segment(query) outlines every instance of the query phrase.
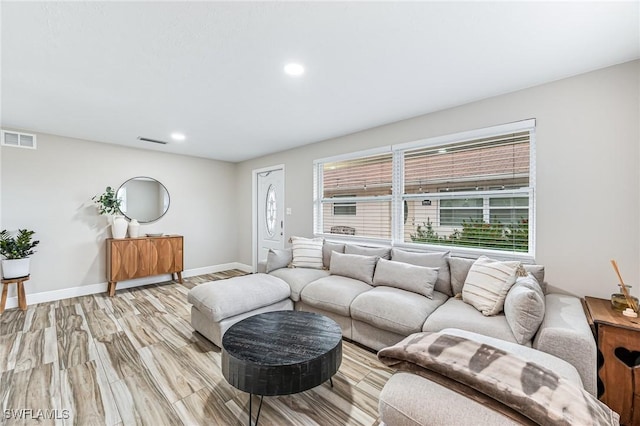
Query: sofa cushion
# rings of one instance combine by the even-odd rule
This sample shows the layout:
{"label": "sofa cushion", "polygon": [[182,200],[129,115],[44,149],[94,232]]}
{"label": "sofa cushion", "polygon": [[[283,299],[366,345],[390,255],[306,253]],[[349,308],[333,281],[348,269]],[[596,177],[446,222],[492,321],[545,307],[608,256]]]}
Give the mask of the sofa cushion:
{"label": "sofa cushion", "polygon": [[[450,298],[427,318],[423,327],[423,331],[440,331],[446,328],[457,328],[482,334],[515,343],[517,343],[510,327],[507,322],[504,314],[500,314],[492,316],[485,316],[472,306],[459,299],[454,298]],[[531,342],[526,342],[526,346],[531,346]]]}
{"label": "sofa cushion", "polygon": [[293,257],[291,264],[294,267],[299,267],[319,269],[323,269],[323,256],[322,252],[323,242],[323,238],[315,238],[311,239],[307,238],[291,236]]}
{"label": "sofa cushion", "polygon": [[373,281],[373,286],[386,286],[401,289],[422,295],[429,298],[432,298],[435,282],[438,276],[438,269],[413,265],[405,263],[379,259],[376,265]]}
{"label": "sofa cushion", "polygon": [[300,299],[300,293],[305,286],[318,279],[329,276],[329,272],[325,270],[302,268],[282,268],[271,272],[270,274],[283,280],[290,286],[291,292],[290,298],[297,303]]}
{"label": "sofa cushion", "polygon": [[490,259],[485,256],[481,256],[474,263],[468,273],[462,292],[462,297],[463,301],[473,306],[487,316],[496,315],[502,311],[507,293],[516,280],[516,272],[520,265],[520,261],[498,261]]}
{"label": "sofa cushion", "polygon": [[449,252],[438,252],[434,253],[414,252],[392,248],[392,260],[425,267],[438,268],[438,278],[435,284],[435,290],[452,297],[452,294],[449,267],[447,259],[449,256]]}
{"label": "sofa cushion", "polygon": [[370,256],[376,256],[385,259],[390,259],[390,248],[386,247],[370,247],[355,245],[351,245],[349,244],[345,246],[344,253],[348,254],[352,254]]}
{"label": "sofa cushion", "polygon": [[327,277],[319,279],[307,285],[301,292],[301,300],[310,306],[345,316],[350,316],[350,307],[353,300],[360,294],[372,289],[373,287],[359,280],[337,275],[332,275]]}
{"label": "sofa cushion", "polygon": [[537,331],[544,318],[545,310],[545,298],[542,290],[532,274],[530,272],[527,277],[518,277],[516,282],[507,294],[504,305],[504,312],[507,321],[517,342],[522,344],[531,340]]}
{"label": "sofa cushion", "polygon": [[354,299],[351,305],[351,315],[353,319],[368,323],[382,329],[403,335],[408,335],[412,333],[421,331],[422,327],[426,318],[447,300],[447,296],[439,292],[433,292],[433,298],[430,299],[418,294],[393,287],[379,286],[361,294]]}
{"label": "sofa cushion", "polygon": [[281,268],[286,268],[291,262],[293,257],[291,248],[281,250],[279,249],[269,249],[267,255],[265,272],[268,273]]}
{"label": "sofa cushion", "polygon": [[329,269],[330,265],[331,255],[333,251],[340,253],[344,253],[345,248],[345,244],[335,243],[325,241],[323,247],[322,251],[323,255],[323,264],[325,269]]}
{"label": "sofa cushion", "polygon": [[265,274],[254,274],[230,278],[226,280],[216,281],[200,284],[190,290],[188,294],[188,302],[201,312],[212,320],[218,322],[226,318],[276,303],[288,298],[290,294],[290,289],[288,284],[277,277]]}
{"label": "sofa cushion", "polygon": [[373,282],[373,278],[375,267],[378,257],[376,256],[368,256],[352,254],[344,254],[333,251],[331,260],[330,271],[331,275],[338,275],[362,281],[367,284],[371,285]]}

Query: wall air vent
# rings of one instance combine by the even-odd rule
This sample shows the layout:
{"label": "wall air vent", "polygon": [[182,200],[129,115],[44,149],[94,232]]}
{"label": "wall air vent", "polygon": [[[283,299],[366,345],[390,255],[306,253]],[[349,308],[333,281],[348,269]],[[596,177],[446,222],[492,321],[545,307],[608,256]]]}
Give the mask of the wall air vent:
{"label": "wall air vent", "polygon": [[1,135],[1,145],[5,146],[23,148],[36,149],[36,135],[17,132],[12,131],[8,131],[2,130]]}
{"label": "wall air vent", "polygon": [[148,142],[165,145],[169,143],[168,142],[155,139],[152,139],[139,136],[137,139],[141,141]]}

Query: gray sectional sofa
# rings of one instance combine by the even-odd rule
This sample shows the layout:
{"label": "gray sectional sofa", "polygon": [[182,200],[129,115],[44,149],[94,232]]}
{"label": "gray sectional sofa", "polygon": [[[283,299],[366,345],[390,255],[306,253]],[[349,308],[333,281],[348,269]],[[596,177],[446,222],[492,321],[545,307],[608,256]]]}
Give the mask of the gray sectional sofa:
{"label": "gray sectional sofa", "polygon": [[[299,267],[286,267],[292,263],[292,249],[270,251],[267,261],[259,265],[259,271],[281,279],[291,288],[290,298],[294,303],[294,309],[320,313],[333,319],[340,325],[344,337],[376,350],[395,344],[410,334],[423,331],[437,331],[454,328],[533,348],[560,358],[575,367],[586,390],[596,395],[596,345],[579,298],[560,294],[544,294],[544,267],[537,265],[523,265],[540,284],[543,303],[542,322],[533,333],[514,333],[513,321],[509,321],[505,312],[487,316],[455,295],[461,293],[468,273],[475,260],[448,256],[449,252],[437,253],[413,252],[391,247],[369,247],[325,241],[322,249],[324,270]],[[398,263],[437,268],[437,278],[430,293],[421,294],[422,288],[411,288],[411,267],[406,267],[408,276]],[[390,259],[396,269],[389,269],[385,281],[377,279],[375,270],[378,259]],[[526,305],[514,314],[524,316],[525,325],[529,319]],[[509,313],[509,297],[509,293],[503,309]],[[374,258],[374,267],[370,267],[370,260]],[[332,262],[333,252],[339,253]]]}

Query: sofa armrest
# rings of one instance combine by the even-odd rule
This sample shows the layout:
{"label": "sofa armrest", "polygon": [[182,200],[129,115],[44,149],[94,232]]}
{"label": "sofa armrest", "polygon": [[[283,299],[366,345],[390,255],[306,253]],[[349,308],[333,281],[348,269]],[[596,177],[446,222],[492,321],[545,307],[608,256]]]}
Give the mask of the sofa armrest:
{"label": "sofa armrest", "polygon": [[256,273],[266,273],[267,266],[266,268],[267,263],[265,259],[264,261],[259,261],[257,266],[257,270]]}
{"label": "sofa armrest", "polygon": [[579,372],[585,389],[595,397],[597,393],[597,350],[596,343],[579,298],[573,296],[558,294],[546,294],[545,299],[546,304],[545,311],[545,316],[533,342],[534,348],[561,358],[573,365]]}

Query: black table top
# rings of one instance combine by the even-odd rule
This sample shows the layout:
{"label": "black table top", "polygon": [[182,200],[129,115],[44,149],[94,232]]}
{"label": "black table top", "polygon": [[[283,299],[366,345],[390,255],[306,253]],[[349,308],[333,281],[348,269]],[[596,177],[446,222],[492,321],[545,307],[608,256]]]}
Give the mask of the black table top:
{"label": "black table top", "polygon": [[342,348],[342,335],[340,327],[332,319],[316,313],[297,311],[278,311],[259,314],[240,321],[229,328],[224,335],[222,341],[222,366],[223,374],[230,384],[243,391],[263,395],[281,395],[299,392],[318,385],[327,380],[336,372],[341,362]]}

